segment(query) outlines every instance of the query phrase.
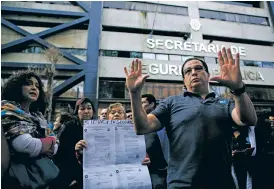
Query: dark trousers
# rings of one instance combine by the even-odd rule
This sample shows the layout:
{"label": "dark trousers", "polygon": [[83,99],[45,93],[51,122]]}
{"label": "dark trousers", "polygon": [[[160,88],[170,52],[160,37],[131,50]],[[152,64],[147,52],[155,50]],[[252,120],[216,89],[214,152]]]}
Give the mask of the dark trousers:
{"label": "dark trousers", "polygon": [[274,156],[259,156],[257,157],[250,157],[234,158],[233,161],[234,168],[236,175],[239,187],[239,189],[246,189],[246,185],[247,173],[247,171],[252,178],[252,189],[274,189]]}
{"label": "dark trousers", "polygon": [[159,170],[156,168],[147,167],[149,168],[149,169],[152,185],[152,189],[167,189],[167,184],[166,180],[167,176],[167,170]]}

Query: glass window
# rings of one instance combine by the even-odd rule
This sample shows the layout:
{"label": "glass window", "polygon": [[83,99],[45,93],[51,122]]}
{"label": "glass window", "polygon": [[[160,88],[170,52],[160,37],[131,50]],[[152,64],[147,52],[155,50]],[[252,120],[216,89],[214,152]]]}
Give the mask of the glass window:
{"label": "glass window", "polygon": [[125,82],[123,81],[112,81],[100,80],[99,83],[99,98],[123,98],[124,100],[125,96]]}
{"label": "glass window", "polygon": [[88,50],[84,49],[82,50],[81,51],[81,55],[86,56],[87,55],[87,51]]}
{"label": "glass window", "polygon": [[[164,96],[164,91],[163,88],[164,90],[163,86],[159,86],[159,96],[162,97]],[[167,89],[167,88],[166,87],[166,89]],[[167,90],[167,92],[168,92],[168,91]]]}
{"label": "glass window", "polygon": [[225,14],[227,13],[221,12],[220,12],[219,16],[220,14],[220,20],[225,21],[226,21],[226,15]]}
{"label": "glass window", "polygon": [[1,78],[1,86],[2,86],[6,83],[9,78]]}
{"label": "glass window", "polygon": [[247,66],[255,66],[254,61],[246,60],[242,60],[244,61],[244,65]]}
{"label": "glass window", "polygon": [[109,51],[110,55],[110,56],[114,57],[118,57],[118,51]]}
{"label": "glass window", "polygon": [[182,61],[182,57],[179,55],[169,55],[169,60],[174,61],[180,61],[181,62]]}
{"label": "glass window", "polygon": [[214,57],[204,57],[204,61],[208,64],[216,64],[217,62],[216,63],[216,58]]}
{"label": "glass window", "polygon": [[34,48],[36,47],[30,47],[29,49],[29,53],[33,53],[34,52]]}
{"label": "glass window", "polygon": [[177,13],[178,14],[187,16],[188,14],[188,8],[182,7],[177,7],[176,11],[177,10],[176,14]]}
{"label": "glass window", "polygon": [[169,96],[173,95],[177,95],[182,93],[183,89],[183,88],[182,84],[172,83],[164,83],[146,82],[142,90],[142,94],[149,93],[154,95],[157,100],[159,99],[163,99]]}
{"label": "glass window", "polygon": [[209,86],[210,92],[214,92],[217,96],[227,98],[232,98],[232,96],[229,89],[227,87],[214,85],[211,85]]}
{"label": "glass window", "polygon": [[230,1],[219,1],[219,3],[223,3],[228,4],[236,5],[249,7],[253,7],[253,4],[251,4],[241,1],[242,2]]}
{"label": "glass window", "polygon": [[156,60],[168,60],[168,55],[162,54],[156,54]]}
{"label": "glass window", "polygon": [[121,57],[130,58],[130,52],[128,51],[118,51],[118,57]]}
{"label": "glass window", "polygon": [[162,13],[172,13],[176,14],[176,9],[175,11],[174,7],[170,6],[158,5],[158,11]]}
{"label": "glass window", "polygon": [[253,16],[249,16],[250,22],[248,22],[252,24],[263,25],[268,25],[268,21],[267,18]]}
{"label": "glass window", "polygon": [[[31,46],[33,47],[29,47],[21,51],[21,52],[26,53],[37,53],[35,54],[43,53],[44,49],[41,48],[43,47],[35,46]],[[16,50],[15,52],[17,52]]]}
{"label": "glass window", "polygon": [[[79,97],[77,98],[82,98],[84,94],[83,90],[84,88],[84,81],[83,81],[78,84],[67,90],[66,92],[59,96],[62,97],[70,97],[75,98]],[[56,80],[58,81],[54,82],[54,86],[57,86],[64,82],[64,80],[60,81],[62,80]]]}
{"label": "glass window", "polygon": [[236,21],[235,14],[225,13],[224,12],[226,21],[230,21],[235,22]]}
{"label": "glass window", "polygon": [[31,47],[28,49],[28,53],[33,53],[34,49],[34,47]]}
{"label": "glass window", "polygon": [[[66,48],[62,48],[60,49],[66,52],[71,54],[76,55],[86,56],[87,50],[85,49],[80,49]],[[102,50],[101,53],[102,55]]]}
{"label": "glass window", "polygon": [[69,53],[71,53],[71,50],[70,49],[62,48],[60,49],[63,51]]}
{"label": "glass window", "polygon": [[136,5],[132,2],[125,2],[125,9],[130,10],[134,10],[134,5]]}
{"label": "glass window", "polygon": [[245,15],[240,15],[236,14],[235,17],[236,15],[236,22],[247,23],[251,22],[249,20],[249,16]]}
{"label": "glass window", "polygon": [[148,11],[147,10],[145,6],[143,6],[143,4],[136,2],[131,2],[131,10]]}
{"label": "glass window", "polygon": [[33,53],[42,53],[43,51],[44,50],[40,47],[33,47],[34,51]]}
{"label": "glass window", "polygon": [[142,56],[143,54],[143,59],[155,59],[155,54],[151,53],[143,53]]}
{"label": "glass window", "polygon": [[261,67],[262,67],[262,62],[257,61],[243,60],[245,66]]}
{"label": "glass window", "polygon": [[251,100],[262,101],[264,100],[273,101],[273,88],[254,87],[248,86],[246,88],[247,95],[248,94],[251,99]]}
{"label": "glass window", "polygon": [[24,49],[23,52],[25,53],[29,53],[29,49],[31,48],[26,48],[28,49]]}
{"label": "glass window", "polygon": [[75,50],[74,54],[77,55],[86,56],[86,50],[80,49],[75,49]]}
{"label": "glass window", "polygon": [[219,12],[213,11],[204,10],[200,10],[200,17],[203,18],[218,19],[220,19],[220,15]]}
{"label": "glass window", "polygon": [[105,50],[101,50],[101,54],[100,52],[101,56],[105,56],[118,57],[118,51]]}
{"label": "glass window", "polygon": [[273,68],[273,64],[274,64],[273,62],[262,62],[262,67],[267,68]]}
{"label": "glass window", "polygon": [[254,16],[243,15],[230,13],[213,11],[207,10],[199,10],[200,14],[200,17],[203,18],[215,19],[219,20],[235,22],[246,23],[248,23],[260,25],[269,25],[268,20],[267,18]]}
{"label": "glass window", "polygon": [[190,58],[194,58],[194,56],[182,56],[182,62],[184,62],[188,59]]}
{"label": "glass window", "polygon": [[254,63],[256,66],[257,67],[262,67],[262,62],[258,61],[254,61]]}
{"label": "glass window", "polygon": [[[56,4],[64,4],[71,5],[69,2],[65,1],[49,1],[45,2],[45,1],[42,3]],[[27,1],[26,0],[26,2],[27,2]]]}
{"label": "glass window", "polygon": [[158,6],[157,8],[157,4],[149,4],[145,3],[147,4],[141,3],[146,6],[145,10],[149,12],[159,12],[160,8],[158,8],[162,5],[158,5]]}
{"label": "glass window", "polygon": [[188,15],[187,8],[183,7],[171,6],[162,5],[158,6],[158,8],[159,12],[171,14],[187,15]]}
{"label": "glass window", "polygon": [[112,8],[125,9],[125,3],[127,2],[119,1],[106,1],[104,2],[103,3],[103,7],[106,8]]}
{"label": "glass window", "polygon": [[142,58],[142,53],[140,52],[130,52],[130,58]]}
{"label": "glass window", "polygon": [[245,66],[244,61],[242,60],[240,60],[240,66]]}
{"label": "glass window", "polygon": [[188,15],[188,13],[187,8],[183,7],[172,6],[166,5],[162,5],[151,3],[133,2],[125,2],[125,9],[141,11],[150,12],[157,12],[155,11],[162,13],[175,14],[184,15]]}
{"label": "glass window", "polygon": [[142,3],[138,2],[128,2],[126,6],[128,8],[131,10],[144,11],[146,12],[149,11],[153,12],[156,11],[156,5],[154,8],[153,4],[149,6],[148,6],[149,4]]}

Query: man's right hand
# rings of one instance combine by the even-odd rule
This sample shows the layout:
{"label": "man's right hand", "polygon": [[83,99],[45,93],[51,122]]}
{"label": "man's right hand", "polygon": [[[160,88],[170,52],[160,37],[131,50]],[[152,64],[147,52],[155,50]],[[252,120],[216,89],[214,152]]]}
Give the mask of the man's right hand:
{"label": "man's right hand", "polygon": [[141,93],[141,91],[145,82],[145,80],[150,76],[147,74],[143,76],[142,75],[142,64],[140,60],[136,59],[135,62],[133,59],[131,66],[131,70],[128,74],[127,68],[125,66],[124,69],[126,77],[126,84],[128,89],[130,93]]}
{"label": "man's right hand", "polygon": [[160,130],[162,128],[161,124],[157,118],[157,117],[152,114],[147,114],[143,107],[142,108],[141,96],[141,92],[144,85],[145,81],[149,76],[148,74],[146,75],[142,75],[142,63],[137,58],[134,62],[133,60],[131,66],[131,70],[132,71],[128,72],[126,67],[124,67],[124,69],[126,77],[126,84],[130,94],[131,106],[132,108],[134,128],[137,135],[141,135],[146,134]]}

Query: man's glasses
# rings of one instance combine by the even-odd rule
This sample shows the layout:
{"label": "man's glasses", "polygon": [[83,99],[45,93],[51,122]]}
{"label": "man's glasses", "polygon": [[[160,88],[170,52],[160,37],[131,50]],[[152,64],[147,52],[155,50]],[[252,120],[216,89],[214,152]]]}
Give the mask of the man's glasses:
{"label": "man's glasses", "polygon": [[183,75],[190,75],[191,74],[193,69],[196,71],[194,72],[200,72],[205,69],[204,68],[204,67],[200,65],[197,65],[192,68],[191,67],[187,68],[183,71]]}

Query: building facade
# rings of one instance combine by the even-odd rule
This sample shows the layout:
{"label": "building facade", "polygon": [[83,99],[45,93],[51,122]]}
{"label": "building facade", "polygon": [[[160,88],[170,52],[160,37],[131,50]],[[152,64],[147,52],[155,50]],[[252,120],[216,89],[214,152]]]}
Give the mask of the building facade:
{"label": "building facade", "polygon": [[[122,102],[129,108],[129,97],[126,88],[123,67],[128,66],[134,58],[141,59],[144,64],[143,72],[150,75],[143,90],[144,93],[152,93],[159,100],[171,95],[180,94],[182,90],[182,77],[180,72],[183,61],[190,57],[196,57],[205,60],[208,64],[211,75],[216,75],[220,72],[217,60],[217,52],[223,46],[231,48],[233,53],[240,52],[242,74],[244,81],[247,85],[247,90],[254,104],[259,115],[269,115],[274,114],[274,46],[273,5],[268,2],[202,2],[198,1],[180,2],[151,1],[143,2],[87,2],[83,3],[55,2],[39,2],[2,2],[2,58],[2,83],[10,75],[13,70],[29,66],[34,64],[40,66],[48,63],[42,51],[45,46],[40,40],[33,40],[28,43],[19,43],[26,40],[18,30],[14,31],[11,26],[3,22],[10,22],[32,35],[36,34],[46,42],[58,47],[63,53],[63,57],[58,64],[58,73],[56,77],[55,100],[57,108],[69,102],[74,103],[77,97],[87,96],[93,99],[98,105],[99,110],[114,102]],[[215,83],[210,83],[210,90],[220,95],[226,95],[228,90]],[[71,26],[58,30],[58,27],[66,24]],[[51,28],[56,28],[57,32],[51,31],[45,34]]]}

